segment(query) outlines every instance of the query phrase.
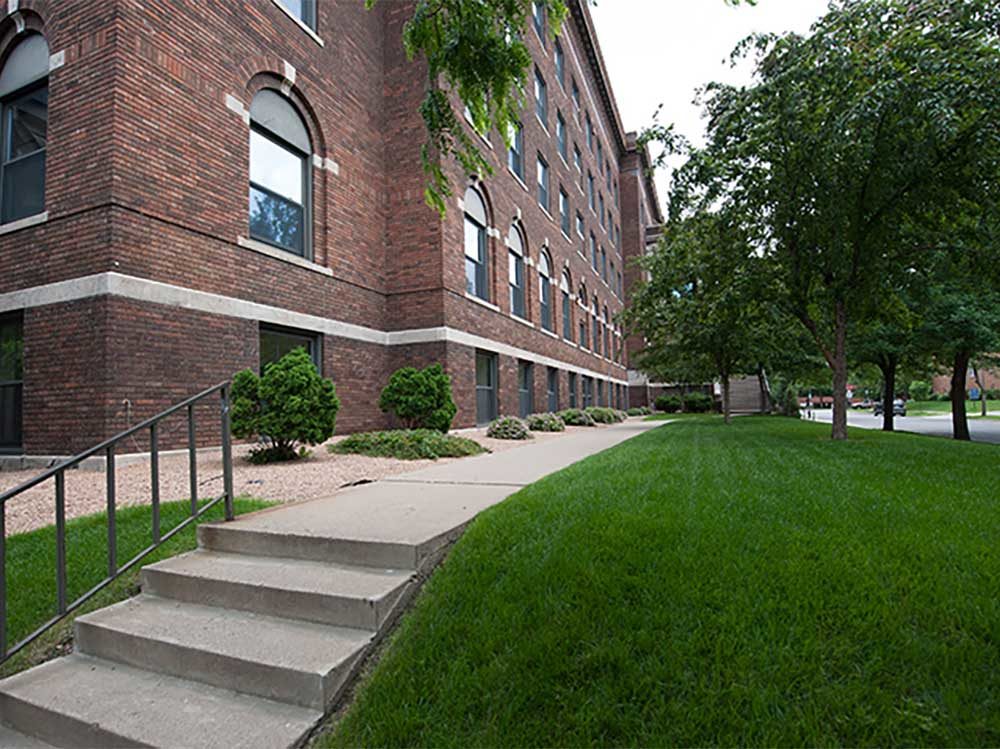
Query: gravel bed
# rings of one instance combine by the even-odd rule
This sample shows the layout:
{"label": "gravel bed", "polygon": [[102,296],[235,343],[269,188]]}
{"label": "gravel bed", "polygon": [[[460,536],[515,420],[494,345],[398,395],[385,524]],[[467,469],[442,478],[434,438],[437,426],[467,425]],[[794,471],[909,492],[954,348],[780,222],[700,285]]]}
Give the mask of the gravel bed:
{"label": "gravel bed", "polygon": [[[234,445],[234,489],[236,494],[282,502],[300,501],[328,497],[345,486],[364,481],[370,481],[464,458],[409,461],[361,456],[330,454],[325,445],[315,447],[310,459],[283,464],[253,465],[244,459],[251,445]],[[9,536],[54,523],[54,482],[50,480],[13,499],[6,508],[6,531]],[[106,473],[95,471],[70,470],[65,475],[66,516],[72,518],[106,510]],[[144,461],[118,467],[116,474],[116,499],[118,506],[144,504],[150,502],[150,463]],[[188,455],[160,456],[160,496],[162,502],[189,499]],[[222,494],[222,457],[216,452],[206,451],[198,455],[198,475],[201,498],[211,498]],[[564,434],[537,433],[531,442],[513,442],[485,438],[485,429],[463,430],[458,434],[477,441],[492,453],[559,438],[581,428],[569,428]],[[0,491],[11,488],[37,475],[40,470],[0,471]],[[331,444],[345,437],[334,437]]]}

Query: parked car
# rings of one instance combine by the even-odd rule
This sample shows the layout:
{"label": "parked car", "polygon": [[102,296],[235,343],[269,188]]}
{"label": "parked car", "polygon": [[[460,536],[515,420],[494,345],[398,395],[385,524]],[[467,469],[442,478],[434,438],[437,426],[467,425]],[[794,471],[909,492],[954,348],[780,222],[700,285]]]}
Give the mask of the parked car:
{"label": "parked car", "polygon": [[[895,416],[906,416],[906,404],[904,400],[900,399],[895,399],[893,402],[893,412]],[[881,402],[877,402],[874,404],[873,413],[874,416],[879,416],[883,414],[883,406]]]}
{"label": "parked car", "polygon": [[870,409],[874,406],[874,402],[869,398],[864,399],[853,404],[853,409]]}

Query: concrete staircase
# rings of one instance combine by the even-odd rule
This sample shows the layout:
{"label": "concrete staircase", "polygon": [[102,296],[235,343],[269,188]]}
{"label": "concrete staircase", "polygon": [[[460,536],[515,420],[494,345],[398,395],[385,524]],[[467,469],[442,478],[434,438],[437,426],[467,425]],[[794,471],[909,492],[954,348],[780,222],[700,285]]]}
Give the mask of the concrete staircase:
{"label": "concrete staircase", "polygon": [[420,570],[429,566],[469,518],[458,517],[457,526],[409,541],[370,540],[324,532],[324,501],[268,511],[231,523],[199,527],[199,550],[142,569],[142,595],[76,619],[75,653],[0,681],[0,747],[82,746],[283,747],[296,745],[309,733],[340,694],[369,647],[415,588]]}

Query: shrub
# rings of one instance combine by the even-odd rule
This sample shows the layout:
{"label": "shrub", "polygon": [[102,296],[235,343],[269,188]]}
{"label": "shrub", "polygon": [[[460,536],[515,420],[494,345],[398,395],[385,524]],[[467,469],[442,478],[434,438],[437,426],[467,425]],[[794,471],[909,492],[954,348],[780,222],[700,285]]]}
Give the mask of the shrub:
{"label": "shrub", "polygon": [[267,365],[262,377],[248,369],[236,374],[232,384],[231,427],[233,435],[241,439],[257,438],[261,444],[250,453],[250,461],[259,463],[290,460],[308,455],[305,446],[320,444],[333,436],[336,417],[340,404],[332,381],[321,376],[305,348],[296,348],[276,362]]}
{"label": "shrub", "polygon": [[707,413],[712,410],[714,403],[714,399],[705,393],[693,392],[685,395],[682,400],[684,411],[688,413]]}
{"label": "shrub", "polygon": [[452,397],[451,380],[438,363],[421,370],[411,367],[402,368],[393,373],[380,396],[379,407],[383,412],[392,413],[406,429],[430,429],[445,433],[449,431],[457,409]]}
{"label": "shrub", "polygon": [[596,426],[595,422],[591,416],[585,411],[578,409],[568,409],[559,413],[560,417],[567,426],[574,426],[591,427]]}
{"label": "shrub", "polygon": [[494,420],[489,426],[487,432],[487,437],[495,439],[506,440],[526,440],[534,438],[527,426],[521,419],[509,416],[505,416]]}
{"label": "shrub", "polygon": [[1000,400],[1000,389],[991,388],[985,390],[985,396],[987,400]]}
{"label": "shrub", "polygon": [[441,433],[435,430],[423,429],[421,430],[397,430],[354,434],[329,447],[330,452],[338,454],[355,454],[376,457],[388,457],[403,460],[414,460],[474,456],[488,451],[479,444],[471,439]]}
{"label": "shrub", "polygon": [[932,393],[932,388],[931,384],[925,381],[914,381],[910,383],[908,391],[910,398],[915,401],[929,401]]}
{"label": "shrub", "polygon": [[614,409],[616,420],[620,423],[624,422],[628,417],[628,415],[626,411],[619,409]]}
{"label": "shrub", "polygon": [[586,409],[586,413],[598,424],[612,424],[617,423],[621,420],[618,412],[613,409],[605,407],[590,407]]}
{"label": "shrub", "polygon": [[627,410],[627,415],[631,417],[636,417],[646,415],[643,408],[639,407],[632,407]]}
{"label": "shrub", "polygon": [[682,402],[678,396],[674,395],[668,395],[664,394],[657,397],[655,401],[656,410],[668,413],[675,413],[681,410]]}
{"label": "shrub", "polygon": [[527,426],[531,431],[546,432],[561,432],[565,431],[566,426],[562,419],[555,413],[541,413],[529,415],[526,420]]}
{"label": "shrub", "polygon": [[942,402],[950,400],[950,395],[946,393],[933,393],[930,397],[931,402]]}

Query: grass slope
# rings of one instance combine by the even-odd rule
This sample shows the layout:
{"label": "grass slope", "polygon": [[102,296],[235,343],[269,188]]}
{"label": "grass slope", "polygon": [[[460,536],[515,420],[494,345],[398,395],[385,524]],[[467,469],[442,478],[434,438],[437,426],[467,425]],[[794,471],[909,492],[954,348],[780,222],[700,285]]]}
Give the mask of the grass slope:
{"label": "grass slope", "polygon": [[1000,478],[997,447],[853,430],[850,443],[829,442],[827,426],[783,419],[744,417],[728,428],[718,420],[691,420],[657,429],[535,484],[477,519],[430,582],[341,724],[319,740],[324,746],[895,745],[997,745],[1000,741]]}
{"label": "grass slope", "polygon": [[[947,401],[908,401],[907,410],[909,416],[920,416],[951,415],[951,403]],[[981,418],[981,403],[977,401],[966,401],[966,412],[969,419]],[[987,418],[1000,418],[1000,414],[993,413],[998,404],[992,401],[987,401],[987,407],[988,411]]]}
{"label": "grass slope", "polygon": [[[11,646],[56,614],[56,546],[54,525],[11,536],[7,539],[8,641]],[[107,514],[100,513],[67,521],[67,598],[70,603],[102,580],[107,571]],[[73,614],[78,615],[129,597],[137,592],[139,567],[196,548],[196,528],[190,525],[152,553],[137,567],[124,574]],[[118,545],[118,564],[122,565],[151,543],[151,508],[147,506],[121,507],[116,513],[116,530]],[[46,651],[66,639],[71,631],[71,619],[63,622],[8,662],[0,671],[0,675],[7,675],[46,658]],[[161,532],[166,533],[189,516],[189,502],[161,503]],[[275,504],[271,502],[239,497],[234,503],[234,510],[240,514],[257,510]],[[207,513],[201,522],[223,519],[221,503]]]}

